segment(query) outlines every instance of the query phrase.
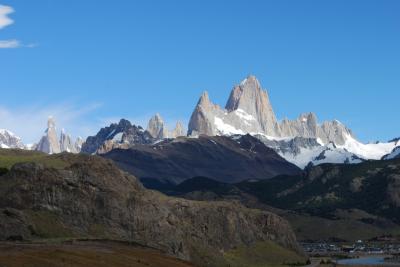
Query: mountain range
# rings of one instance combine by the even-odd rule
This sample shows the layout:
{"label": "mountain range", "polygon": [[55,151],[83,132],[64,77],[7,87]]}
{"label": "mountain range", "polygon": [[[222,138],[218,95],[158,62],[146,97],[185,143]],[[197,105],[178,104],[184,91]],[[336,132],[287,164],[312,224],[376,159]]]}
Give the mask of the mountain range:
{"label": "mountain range", "polygon": [[350,241],[360,239],[371,239],[379,236],[390,235],[397,235],[400,228],[400,215],[399,211],[400,203],[400,158],[391,160],[369,161],[358,164],[324,164],[308,168],[300,174],[292,175],[280,175],[271,179],[255,180],[248,180],[237,183],[226,183],[205,177],[194,177],[179,184],[159,187],[159,184],[148,184],[150,188],[158,190],[170,195],[194,200],[209,201],[238,201],[247,207],[271,211],[287,219],[295,229],[296,235],[301,241],[337,240]]}
{"label": "mountain range", "polygon": [[263,89],[255,76],[249,76],[238,85],[234,86],[224,108],[212,103],[207,92],[203,93],[194,109],[188,124],[187,133],[181,122],[177,122],[175,129],[169,130],[161,116],[157,114],[150,118],[146,129],[132,124],[124,119],[100,130],[95,136],[89,136],[85,141],[79,138],[74,142],[63,130],[58,138],[54,119],[49,117],[48,126],[42,138],[37,144],[29,146],[23,145],[22,140],[5,129],[0,132],[0,146],[7,148],[33,149],[50,154],[64,152],[77,153],[81,152],[90,154],[97,153],[104,154],[114,149],[127,149],[137,145],[153,145],[160,141],[185,136],[196,138],[203,135],[208,136],[226,136],[232,138],[236,136],[249,134],[259,139],[268,147],[273,149],[283,158],[301,168],[324,163],[347,163],[356,164],[368,160],[390,159],[399,155],[400,140],[396,139],[390,141],[365,144],[357,140],[353,132],[338,120],[319,122],[315,113],[304,113],[294,120],[285,119],[278,121],[276,117],[267,91]]}
{"label": "mountain range", "polygon": [[196,176],[204,176],[223,182],[232,183],[250,179],[267,179],[278,175],[287,174],[299,174],[301,171],[297,166],[287,161],[280,156],[272,149],[266,146],[258,139],[250,135],[246,135],[233,138],[222,136],[201,136],[197,138],[182,137],[164,140],[151,145],[145,145],[137,144],[127,149],[114,149],[100,156],[111,159],[122,169],[138,177],[145,184],[155,182],[176,184]]}
{"label": "mountain range", "polygon": [[58,134],[55,119],[50,117],[43,135],[37,144],[28,146],[18,137],[9,131],[0,129],[0,241],[20,241],[47,244],[48,240],[64,240],[73,244],[76,240],[115,241],[138,245],[202,266],[218,267],[304,265],[307,259],[296,240],[309,241],[329,240],[349,242],[360,239],[370,239],[385,235],[395,235],[400,232],[400,139],[394,139],[389,142],[362,144],[350,129],[337,120],[319,123],[314,113],[303,113],[295,120],[277,120],[267,93],[254,76],[250,76],[233,88],[224,109],[212,103],[207,93],[203,93],[192,114],[186,131],[179,121],[173,130],[169,130],[160,114],[153,115],[145,129],[125,119],[102,128],[95,135],[74,140],[63,130]]}
{"label": "mountain range", "polygon": [[295,120],[284,119],[278,122],[269,99],[267,91],[263,90],[258,80],[254,76],[250,76],[233,88],[224,109],[212,103],[207,93],[203,93],[195,108],[190,120],[187,135],[196,136],[203,134],[208,135],[242,135],[248,133],[257,137],[287,160],[303,168],[309,164],[334,163],[357,163],[371,159],[377,160],[392,152],[392,150],[400,145],[398,139],[386,143],[364,144],[358,141],[350,129],[337,120],[318,123],[317,116],[313,113],[303,113]]}

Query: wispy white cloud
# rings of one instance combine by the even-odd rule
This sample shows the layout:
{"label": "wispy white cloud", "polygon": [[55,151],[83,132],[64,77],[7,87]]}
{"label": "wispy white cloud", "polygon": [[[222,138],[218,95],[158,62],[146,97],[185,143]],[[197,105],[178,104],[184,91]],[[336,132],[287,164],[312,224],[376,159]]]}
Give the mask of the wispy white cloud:
{"label": "wispy white cloud", "polygon": [[[8,15],[14,12],[14,10],[11,6],[0,5],[0,30],[14,23],[14,22]],[[15,39],[10,39],[8,40],[0,40],[0,49],[21,48],[19,47],[33,48],[37,46],[38,45],[34,43],[28,44],[23,44],[19,41]]]}
{"label": "wispy white cloud", "polygon": [[28,48],[34,48],[38,46],[39,45],[35,43],[27,44],[22,44],[20,41],[13,39],[9,40],[0,40],[0,49],[10,49],[23,47]]}
{"label": "wispy white cloud", "polygon": [[63,128],[74,137],[80,136],[85,137],[94,134],[98,131],[98,121],[93,121],[88,118],[91,113],[101,107],[101,104],[96,103],[88,105],[83,108],[78,107],[75,105],[66,103],[68,104],[64,104],[45,106],[35,106],[16,108],[9,108],[4,106],[0,106],[0,129],[4,128],[13,132],[22,138],[24,143],[33,143],[38,142],[47,126],[47,120],[49,116],[53,116],[55,118],[57,127],[59,130]]}
{"label": "wispy white cloud", "polygon": [[21,45],[19,41],[14,39],[15,40],[0,40],[0,49],[15,48],[21,47],[19,46]]}
{"label": "wispy white cloud", "polygon": [[9,17],[8,15],[14,12],[14,10],[12,7],[8,6],[0,5],[0,29],[1,29],[9,25],[13,24],[14,21],[10,18]]}

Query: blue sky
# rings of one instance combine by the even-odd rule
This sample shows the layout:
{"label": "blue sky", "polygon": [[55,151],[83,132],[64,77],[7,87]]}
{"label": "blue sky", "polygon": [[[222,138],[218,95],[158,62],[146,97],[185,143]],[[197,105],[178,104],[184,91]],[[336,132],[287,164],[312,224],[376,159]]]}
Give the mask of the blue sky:
{"label": "blue sky", "polygon": [[362,141],[391,139],[400,135],[399,111],[400,85],[400,1],[376,0],[297,1],[293,0],[191,1],[117,0],[113,1],[93,0],[0,0],[0,5],[11,7],[15,11],[4,16],[14,21],[0,28],[0,46],[11,46],[15,48],[0,48],[0,128],[8,128],[24,138],[25,143],[37,141],[46,125],[47,115],[55,115],[59,128],[63,127],[76,136],[96,133],[99,127],[123,117],[142,124],[155,112],[159,112],[170,125],[174,124],[177,119],[187,122],[202,91],[207,90],[213,102],[224,106],[232,87],[250,74],[256,75],[269,93],[278,118],[295,118],[302,112],[314,111],[320,120],[338,119],[350,127]]}

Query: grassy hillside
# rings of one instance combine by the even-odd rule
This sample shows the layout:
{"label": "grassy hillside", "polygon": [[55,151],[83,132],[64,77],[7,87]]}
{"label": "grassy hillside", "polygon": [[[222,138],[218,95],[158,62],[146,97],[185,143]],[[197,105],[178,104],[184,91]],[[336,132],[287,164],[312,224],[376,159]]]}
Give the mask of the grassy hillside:
{"label": "grassy hillside", "polygon": [[53,244],[52,245],[44,244],[22,244],[0,243],[0,266],[15,267],[25,266],[28,267],[195,267],[192,264],[167,256],[160,252],[152,249],[111,242],[76,242],[71,243]]}
{"label": "grassy hillside", "polygon": [[[286,221],[274,214],[243,207],[237,203],[192,201],[168,197],[157,192],[144,189],[137,179],[120,170],[110,161],[97,156],[65,154],[51,155],[30,151],[10,150],[0,150],[0,164],[7,172],[0,175],[0,239],[4,241],[24,241],[24,245],[13,243],[0,244],[0,266],[179,266],[192,266],[147,250],[139,253],[137,249],[123,248],[113,245],[105,247],[101,244],[77,246],[63,243],[59,245],[58,240],[83,239],[124,240],[133,241],[149,247],[155,248],[182,259],[189,259],[201,266],[224,267],[237,266],[231,261],[246,264],[246,257],[251,254],[258,258],[259,266],[268,266],[277,262],[268,260],[282,255],[283,259],[279,264],[292,260],[292,256],[301,253],[292,230]],[[257,244],[269,239],[271,244]],[[13,164],[26,162],[30,164],[19,164],[13,167]],[[274,242],[281,245],[273,247]]]}
{"label": "grassy hillside", "polygon": [[33,162],[40,163],[48,167],[61,168],[65,167],[67,165],[64,161],[59,158],[61,157],[51,156],[47,155],[47,154],[36,151],[30,151],[14,149],[0,149],[0,168],[6,169],[10,169],[13,165],[17,163],[28,162]]}
{"label": "grassy hillside", "polygon": [[242,247],[231,250],[225,253],[224,256],[230,267],[275,267],[286,266],[301,265],[305,265],[307,260],[306,258],[286,249],[283,248],[271,242],[260,242],[251,247]]}

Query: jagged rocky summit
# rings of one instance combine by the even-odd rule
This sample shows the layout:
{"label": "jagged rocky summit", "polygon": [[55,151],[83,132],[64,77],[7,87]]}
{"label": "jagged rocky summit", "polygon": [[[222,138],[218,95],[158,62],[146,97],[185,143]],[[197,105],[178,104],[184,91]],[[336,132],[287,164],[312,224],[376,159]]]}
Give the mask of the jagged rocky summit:
{"label": "jagged rocky summit", "polygon": [[190,119],[188,130],[188,135],[192,136],[207,135],[211,136],[220,135],[239,135],[250,134],[258,137],[268,146],[272,147],[282,156],[289,161],[296,164],[300,167],[304,167],[310,163],[317,164],[330,162],[335,163],[358,163],[366,159],[380,159],[391,152],[397,146],[396,142],[365,144],[358,141],[350,129],[337,120],[318,123],[317,116],[313,113],[304,113],[294,120],[284,119],[279,123],[272,108],[267,91],[263,89],[255,76],[249,76],[238,85],[234,87],[224,108],[212,103],[207,92],[203,93],[194,110]]}
{"label": "jagged rocky summit", "polygon": [[59,138],[58,137],[55,120],[53,117],[49,117],[48,122],[48,126],[44,134],[35,148],[35,150],[50,154],[55,154],[63,152],[75,153],[79,153],[83,142],[82,138],[78,137],[76,141],[74,142],[69,134],[65,133],[65,129],[62,129],[61,134]]}
{"label": "jagged rocky summit", "polygon": [[189,124],[188,135],[195,135],[204,134],[208,135],[243,134],[249,133],[252,134],[262,134],[273,137],[305,137],[318,138],[325,143],[333,142],[338,145],[343,145],[348,137],[353,137],[352,131],[338,121],[324,122],[320,125],[315,114],[311,113],[303,114],[297,119],[292,121],[285,119],[279,123],[272,108],[267,91],[263,90],[259,82],[255,76],[250,76],[238,85],[234,87],[224,109],[212,103],[209,98],[208,93],[204,92],[199,101],[191,117]]}
{"label": "jagged rocky summit", "polygon": [[81,152],[91,154],[97,153],[99,154],[103,154],[108,152],[115,148],[126,149],[136,145],[149,145],[164,139],[173,138],[185,135],[183,125],[179,122],[177,122],[175,129],[170,132],[160,114],[156,114],[150,119],[146,130],[139,126],[134,125],[129,121],[125,119],[121,119],[119,123],[114,123],[107,127],[102,128],[95,136],[89,136],[86,141],[83,143]]}
{"label": "jagged rocky summit", "polygon": [[168,130],[168,128],[163,119],[159,113],[157,113],[150,119],[147,127],[147,131],[151,134],[152,137],[157,140],[161,140],[167,138],[174,138],[185,135],[184,128],[181,122],[177,121],[175,128],[171,131]]}
{"label": "jagged rocky summit", "polygon": [[138,144],[152,144],[155,140],[150,133],[139,126],[133,125],[126,119],[121,119],[118,123],[114,123],[107,127],[102,128],[95,136],[89,136],[83,144],[81,152],[89,154],[98,153],[104,153],[109,151],[115,148],[128,148],[133,145]]}
{"label": "jagged rocky summit", "polygon": [[15,148],[24,149],[25,147],[25,146],[22,142],[20,137],[17,136],[13,133],[5,129],[0,129],[0,148]]}

